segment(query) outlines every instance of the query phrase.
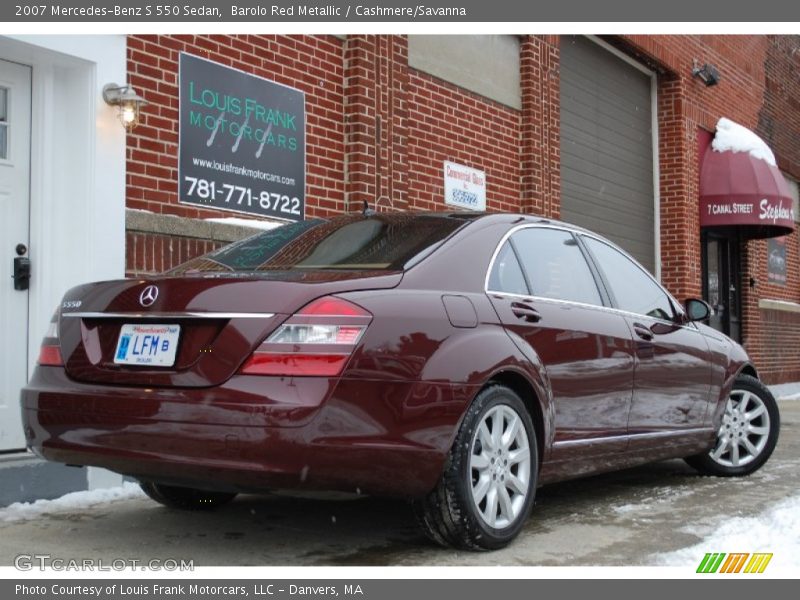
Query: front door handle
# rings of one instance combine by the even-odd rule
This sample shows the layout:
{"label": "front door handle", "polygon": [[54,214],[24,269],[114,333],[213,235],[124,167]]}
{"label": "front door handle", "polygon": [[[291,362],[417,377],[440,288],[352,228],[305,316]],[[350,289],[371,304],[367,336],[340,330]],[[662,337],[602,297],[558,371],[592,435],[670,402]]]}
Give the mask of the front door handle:
{"label": "front door handle", "polygon": [[640,323],[634,323],[633,326],[634,331],[638,337],[646,341],[650,341],[654,338],[654,334],[651,329]]}
{"label": "front door handle", "polygon": [[511,305],[511,310],[514,315],[519,318],[531,322],[537,322],[541,319],[541,315],[535,308],[519,302],[513,302]]}

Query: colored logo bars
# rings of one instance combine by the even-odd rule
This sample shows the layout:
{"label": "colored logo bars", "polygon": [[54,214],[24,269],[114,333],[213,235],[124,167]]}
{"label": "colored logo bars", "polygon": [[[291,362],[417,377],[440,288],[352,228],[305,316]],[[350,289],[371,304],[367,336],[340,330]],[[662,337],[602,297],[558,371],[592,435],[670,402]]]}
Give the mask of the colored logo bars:
{"label": "colored logo bars", "polygon": [[704,557],[701,561],[696,571],[698,573],[763,573],[773,556],[773,553],[706,553]]}

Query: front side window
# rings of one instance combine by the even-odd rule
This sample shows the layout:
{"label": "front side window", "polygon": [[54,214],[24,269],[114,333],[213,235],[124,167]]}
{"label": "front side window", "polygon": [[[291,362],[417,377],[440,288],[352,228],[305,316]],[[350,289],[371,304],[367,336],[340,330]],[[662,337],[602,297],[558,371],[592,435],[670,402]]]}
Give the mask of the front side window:
{"label": "front side window", "polygon": [[518,231],[510,238],[516,249],[531,288],[531,293],[536,296],[602,306],[602,301],[594,278],[575,237],[568,231],[544,228],[529,228]]}
{"label": "front side window", "polygon": [[610,291],[613,296],[618,308],[629,312],[666,320],[672,320],[674,316],[672,305],[666,292],[645,272],[643,268],[622,253],[605,243],[589,237],[584,237],[584,242],[596,260],[610,287]]}

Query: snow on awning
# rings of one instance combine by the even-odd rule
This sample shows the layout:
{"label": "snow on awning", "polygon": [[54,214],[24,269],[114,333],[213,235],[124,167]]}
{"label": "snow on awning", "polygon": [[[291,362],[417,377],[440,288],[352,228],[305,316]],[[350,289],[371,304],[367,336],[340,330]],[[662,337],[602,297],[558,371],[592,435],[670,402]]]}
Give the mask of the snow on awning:
{"label": "snow on awning", "polygon": [[753,132],[725,118],[721,118],[718,123],[715,138],[706,151],[703,159],[700,181],[700,226],[740,233],[744,238],[765,238],[781,236],[792,232],[796,225],[792,198],[787,182],[776,165],[775,157],[768,145]]}

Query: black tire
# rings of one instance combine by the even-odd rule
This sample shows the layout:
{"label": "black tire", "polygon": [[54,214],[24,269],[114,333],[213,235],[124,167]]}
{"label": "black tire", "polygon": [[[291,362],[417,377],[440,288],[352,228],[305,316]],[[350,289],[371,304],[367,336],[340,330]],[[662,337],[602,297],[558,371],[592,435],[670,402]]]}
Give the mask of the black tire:
{"label": "black tire", "polygon": [[167,485],[146,481],[141,481],[140,486],[144,493],[153,500],[167,507],[185,510],[212,510],[228,503],[236,497],[237,493],[207,491],[191,488]]}
{"label": "black tire", "polygon": [[[724,415],[714,448],[707,452],[685,458],[686,462],[701,473],[707,475],[727,477],[746,476],[756,471],[764,465],[774,450],[778,440],[780,425],[780,416],[777,402],[768,388],[760,381],[754,377],[742,374],[736,378],[730,396],[735,398],[745,393],[754,394],[766,410],[762,416],[753,420],[757,427],[768,427],[768,431],[763,437],[763,447],[745,464],[734,466],[731,460],[724,457],[730,456],[729,451],[714,459],[714,453],[726,437],[748,437],[747,425],[741,425],[742,431],[737,431],[737,422],[726,422]],[[757,438],[749,438],[752,447],[752,441]],[[754,445],[757,449],[759,444]]]}
{"label": "black tire", "polygon": [[[437,485],[426,497],[414,501],[413,506],[419,524],[428,537],[439,545],[479,551],[499,549],[510,543],[524,526],[534,502],[538,473],[538,457],[536,436],[529,412],[517,394],[506,386],[492,385],[482,390],[476,397],[467,411],[448,456],[442,476]],[[483,450],[475,432],[489,415],[505,412],[501,419],[504,427],[506,416],[512,416],[505,407],[510,408],[519,418],[525,430],[519,435],[524,435],[529,451],[526,495],[519,496],[504,483],[505,492],[512,500],[517,497],[516,503],[519,511],[507,525],[497,528],[490,526],[481,512],[490,513],[487,493],[482,508],[473,499],[473,483],[479,483],[479,472],[470,466],[474,449]],[[524,475],[522,463],[507,462],[501,467],[498,460],[497,469],[511,482],[511,476]],[[524,457],[524,446],[515,441],[508,447],[506,456],[521,449]],[[502,512],[498,500],[495,517]],[[496,467],[485,467],[484,474],[488,473]]]}

